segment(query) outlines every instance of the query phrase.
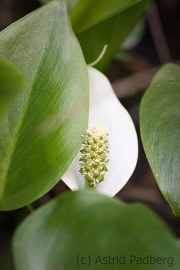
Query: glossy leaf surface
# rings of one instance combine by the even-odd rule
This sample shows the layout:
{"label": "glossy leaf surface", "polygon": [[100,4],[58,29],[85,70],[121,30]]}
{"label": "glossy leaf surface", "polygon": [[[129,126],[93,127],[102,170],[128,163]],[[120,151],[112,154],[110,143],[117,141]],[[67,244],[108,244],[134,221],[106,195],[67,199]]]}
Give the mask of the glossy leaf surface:
{"label": "glossy leaf surface", "polygon": [[4,60],[0,59],[0,114],[2,114],[5,110],[9,104],[13,99],[16,95],[24,89],[26,84],[23,76],[20,72],[15,66],[8,62]]}
{"label": "glossy leaf surface", "polygon": [[[20,225],[15,234],[13,241],[13,250],[16,268],[18,270],[38,270],[61,269],[71,270],[74,269],[113,270],[111,269],[136,270],[143,269],[152,270],[169,269],[171,264],[173,270],[178,270],[180,261],[178,244],[175,243],[174,238],[161,221],[146,207],[140,204],[134,204],[130,206],[121,203],[119,200],[110,198],[92,191],[83,191],[69,192],[56,198],[41,208],[31,215]],[[158,262],[156,258],[160,258]]]}
{"label": "glossy leaf surface", "polygon": [[81,136],[87,128],[88,108],[88,83],[87,70],[80,47],[72,31],[67,12],[66,5],[64,0],[55,0],[49,4],[35,11],[9,27],[0,33],[0,56],[16,64],[23,73],[29,84],[29,86],[20,97],[15,100],[0,123],[0,196],[0,209],[5,210],[14,209],[25,205],[33,201],[49,190],[56,184],[67,169],[79,150],[81,143]]}
{"label": "glossy leaf surface", "polygon": [[172,208],[172,209],[176,216],[180,218],[180,168],[179,164],[180,156],[180,143],[179,145],[180,137],[180,69],[178,66],[171,64],[167,64],[157,73],[142,100],[141,105],[141,137],[148,160],[161,191]]}

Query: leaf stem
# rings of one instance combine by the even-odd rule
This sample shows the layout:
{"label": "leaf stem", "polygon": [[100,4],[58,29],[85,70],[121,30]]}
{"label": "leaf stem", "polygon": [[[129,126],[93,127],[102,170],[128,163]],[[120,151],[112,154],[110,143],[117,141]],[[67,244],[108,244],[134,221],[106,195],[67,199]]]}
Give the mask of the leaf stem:
{"label": "leaf stem", "polygon": [[87,65],[91,67],[92,67],[96,65],[102,58],[104,55],[107,49],[108,45],[105,45],[103,48],[102,52],[101,53],[97,59],[93,62],[89,64]]}

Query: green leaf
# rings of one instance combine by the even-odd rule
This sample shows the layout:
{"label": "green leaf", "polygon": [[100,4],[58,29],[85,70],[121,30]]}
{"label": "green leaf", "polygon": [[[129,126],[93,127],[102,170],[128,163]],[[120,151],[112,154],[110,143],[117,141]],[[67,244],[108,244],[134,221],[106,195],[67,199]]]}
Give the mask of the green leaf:
{"label": "green leaf", "polygon": [[121,49],[127,51],[125,50],[130,50],[134,48],[136,46],[137,46],[140,41],[141,40],[145,30],[145,18],[141,18],[138,22],[134,27],[130,33],[126,38],[121,45]]}
{"label": "green leaf", "polygon": [[15,66],[8,62],[2,59],[0,59],[0,115],[3,113],[9,104],[18,93],[24,89],[26,84],[23,76],[21,73]]}
{"label": "green leaf", "polygon": [[167,64],[157,73],[150,86],[144,96],[141,103],[140,117],[141,127],[141,137],[148,160],[158,184],[164,196],[172,208],[172,209],[176,216],[180,218],[180,168],[179,164],[180,158],[180,143],[179,145],[180,137],[180,69],[178,66],[171,64]]}
{"label": "green leaf", "polygon": [[30,86],[24,92],[19,98],[15,100],[3,119],[0,124],[0,209],[7,210],[18,208],[30,203],[48,191],[56,184],[67,169],[80,149],[82,139],[80,134],[84,134],[87,128],[88,112],[88,79],[87,70],[80,47],[72,31],[68,16],[66,5],[64,0],[56,0],[30,14],[12,25],[0,33],[0,56],[11,61],[16,64],[25,76]]}
{"label": "green leaf", "polygon": [[[104,70],[107,66],[125,39],[134,27],[134,26],[142,16],[145,9],[147,7],[151,0],[82,0],[67,0],[69,10],[71,11],[71,21],[73,29],[76,34],[79,41],[84,54],[85,59],[87,64],[94,62],[95,59],[97,59],[105,45],[108,44],[108,49],[100,62],[96,66],[97,69]],[[40,0],[40,2],[45,3],[50,0]]]}
{"label": "green leaf", "polygon": [[[13,251],[16,269],[19,270],[34,270],[65,269],[69,270],[74,269],[86,269],[89,264],[88,269],[108,270],[117,269],[129,270],[150,269],[158,270],[168,268],[173,265],[173,269],[178,269],[180,263],[179,248],[175,242],[174,238],[161,221],[146,207],[141,204],[134,204],[130,206],[121,203],[119,200],[110,198],[92,191],[87,191],[68,192],[56,198],[49,203],[39,209],[22,222],[15,233],[13,241]],[[156,258],[160,258],[158,263]]]}
{"label": "green leaf", "polygon": [[101,0],[80,0],[79,2],[71,14],[71,20],[75,33],[79,33],[108,18],[115,15],[115,14],[121,10],[126,8],[131,5],[138,1],[136,0],[105,0],[107,1]]}
{"label": "green leaf", "polygon": [[73,28],[75,32],[79,41],[85,57],[87,63],[91,63],[98,57],[104,46],[104,45],[108,44],[108,48],[104,56],[100,62],[95,67],[101,70],[105,69],[114,55],[117,51],[120,45],[131,31],[135,25],[141,17],[150,0],[131,0],[127,1],[123,0],[109,0],[105,2],[102,0],[97,1],[93,0],[86,1],[82,0],[76,7],[71,14],[71,19]]}

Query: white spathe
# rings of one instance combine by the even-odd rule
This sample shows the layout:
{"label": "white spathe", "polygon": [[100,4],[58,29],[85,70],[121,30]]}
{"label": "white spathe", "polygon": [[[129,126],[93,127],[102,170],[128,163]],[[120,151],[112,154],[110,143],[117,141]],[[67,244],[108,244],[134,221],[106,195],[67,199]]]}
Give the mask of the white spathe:
{"label": "white spathe", "polygon": [[[138,152],[138,147],[137,136],[134,125],[129,114],[119,101],[116,96],[107,78],[100,72],[94,68],[88,67],[89,82],[90,104],[89,115],[88,130],[97,125],[101,124],[105,126],[109,135],[109,156],[108,171],[105,175],[105,180],[97,185],[96,190],[101,193],[111,196],[114,196],[126,183],[128,181],[134,170],[137,162]],[[85,181],[79,171],[79,153],[67,171],[63,176],[62,179],[70,189],[75,190],[83,188]]]}

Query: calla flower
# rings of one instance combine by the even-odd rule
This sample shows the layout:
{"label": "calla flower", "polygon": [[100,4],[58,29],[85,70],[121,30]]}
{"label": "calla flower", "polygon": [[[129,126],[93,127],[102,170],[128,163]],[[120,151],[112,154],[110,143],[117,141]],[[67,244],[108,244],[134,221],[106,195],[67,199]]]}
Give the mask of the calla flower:
{"label": "calla flower", "polygon": [[[108,163],[106,159],[107,172],[105,173],[102,181],[96,185],[96,190],[101,193],[111,196],[113,196],[126,184],[134,170],[137,162],[138,150],[137,135],[132,121],[128,113],[116,97],[108,80],[103,74],[94,68],[88,67],[89,82],[90,102],[88,129],[88,135],[91,131],[93,127],[99,126],[103,126],[106,128],[108,136]],[[84,188],[85,181],[84,178],[79,171],[80,167],[79,164],[80,164],[79,160],[82,154],[83,153],[79,153],[65,174],[63,175],[62,179],[70,189],[75,190]]]}

